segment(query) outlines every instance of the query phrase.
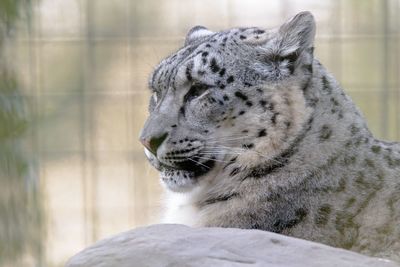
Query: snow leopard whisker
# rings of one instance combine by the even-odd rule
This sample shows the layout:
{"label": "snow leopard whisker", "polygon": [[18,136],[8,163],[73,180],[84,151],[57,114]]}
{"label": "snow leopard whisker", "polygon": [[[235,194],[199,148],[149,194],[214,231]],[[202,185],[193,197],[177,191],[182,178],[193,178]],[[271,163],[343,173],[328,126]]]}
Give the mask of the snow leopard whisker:
{"label": "snow leopard whisker", "polygon": [[208,169],[210,169],[210,167],[203,164],[198,161],[195,160],[191,158],[186,158],[189,160],[195,163],[204,167]]}
{"label": "snow leopard whisker", "polygon": [[242,140],[246,138],[250,138],[248,136],[246,137],[241,136],[241,137],[229,138],[213,139],[215,140],[211,139],[210,139],[206,142],[209,143],[224,142],[229,141],[233,141]]}
{"label": "snow leopard whisker", "polygon": [[231,152],[226,152],[222,153],[214,152],[206,152],[201,154],[205,155],[209,155],[214,156],[221,155],[225,156],[223,155],[233,155],[237,156],[242,154],[243,153]]}
{"label": "snow leopard whisker", "polygon": [[[212,160],[217,162],[228,163],[229,161],[222,160],[218,159],[214,159],[211,157],[205,157],[195,156],[195,158],[199,159]],[[210,155],[212,155],[211,153]]]}
{"label": "snow leopard whisker", "polygon": [[244,151],[238,150],[231,150],[223,149],[220,149],[216,150],[204,150],[204,153],[202,150],[202,154],[219,155],[241,155],[245,152]]}
{"label": "snow leopard whisker", "polygon": [[[218,149],[221,151],[221,154],[224,154],[224,152],[231,151],[231,152],[235,151],[238,155],[240,155],[245,152],[249,152],[248,151],[247,149],[239,148],[235,147],[235,148],[223,146],[219,145],[221,146],[215,147],[213,148]],[[278,160],[275,158],[271,158],[261,154],[260,152],[253,150],[251,151],[259,156],[267,160],[268,161],[272,161],[279,164],[283,163],[283,160],[282,162]]]}

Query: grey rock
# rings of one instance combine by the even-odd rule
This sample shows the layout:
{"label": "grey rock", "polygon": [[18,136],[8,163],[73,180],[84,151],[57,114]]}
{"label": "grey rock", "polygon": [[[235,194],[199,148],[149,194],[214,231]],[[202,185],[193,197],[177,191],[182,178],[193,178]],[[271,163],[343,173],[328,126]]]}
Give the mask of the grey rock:
{"label": "grey rock", "polygon": [[335,267],[400,267],[400,265],[388,260],[374,258],[312,242],[263,231],[226,228],[193,228],[182,225],[160,224],[136,229],[121,233],[109,238],[104,239],[85,249],[74,256],[67,262],[66,267],[109,267],[113,266],[126,267],[141,266],[139,267],[177,266],[182,267],[217,266],[242,267],[246,266],[301,267],[305,266],[310,267],[318,266]]}

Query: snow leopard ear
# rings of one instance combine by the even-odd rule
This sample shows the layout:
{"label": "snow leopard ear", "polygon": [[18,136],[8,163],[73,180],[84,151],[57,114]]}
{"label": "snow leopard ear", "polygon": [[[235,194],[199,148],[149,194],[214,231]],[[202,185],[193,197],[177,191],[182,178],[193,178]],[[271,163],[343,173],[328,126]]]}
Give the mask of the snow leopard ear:
{"label": "snow leopard ear", "polygon": [[298,56],[305,50],[313,47],[316,29],[315,22],[313,15],[309,11],[304,11],[296,15],[279,27],[276,38],[272,48],[274,53],[284,57],[290,55],[294,57]]}
{"label": "snow leopard ear", "polygon": [[201,26],[195,26],[187,33],[185,41],[185,46],[188,45],[201,38],[214,34],[215,33],[211,31],[206,28],[207,27]]}

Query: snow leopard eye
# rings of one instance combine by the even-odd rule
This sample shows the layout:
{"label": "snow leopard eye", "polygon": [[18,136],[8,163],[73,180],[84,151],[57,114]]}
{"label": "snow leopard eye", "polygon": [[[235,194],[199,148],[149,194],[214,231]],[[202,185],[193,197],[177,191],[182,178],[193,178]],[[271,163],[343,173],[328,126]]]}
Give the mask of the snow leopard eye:
{"label": "snow leopard eye", "polygon": [[154,110],[157,104],[157,102],[159,99],[159,93],[158,93],[155,91],[153,91],[152,95],[151,95],[149,103],[148,109],[151,113]]}
{"label": "snow leopard eye", "polygon": [[155,104],[156,103],[158,102],[158,93],[157,92],[153,92],[152,97],[152,98]]}
{"label": "snow leopard eye", "polygon": [[195,82],[197,83],[193,83],[189,90],[184,97],[184,102],[188,102],[202,95],[208,90],[210,86],[206,84]]}

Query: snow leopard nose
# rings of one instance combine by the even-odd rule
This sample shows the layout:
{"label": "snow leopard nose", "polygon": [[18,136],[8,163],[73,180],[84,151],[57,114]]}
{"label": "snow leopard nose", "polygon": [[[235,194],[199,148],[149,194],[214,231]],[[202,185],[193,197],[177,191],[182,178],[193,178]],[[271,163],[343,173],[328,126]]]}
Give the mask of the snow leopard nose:
{"label": "snow leopard nose", "polygon": [[168,133],[163,133],[161,134],[156,136],[144,137],[140,138],[141,143],[153,154],[156,155],[157,153],[158,148],[159,148],[167,137],[168,135]]}

